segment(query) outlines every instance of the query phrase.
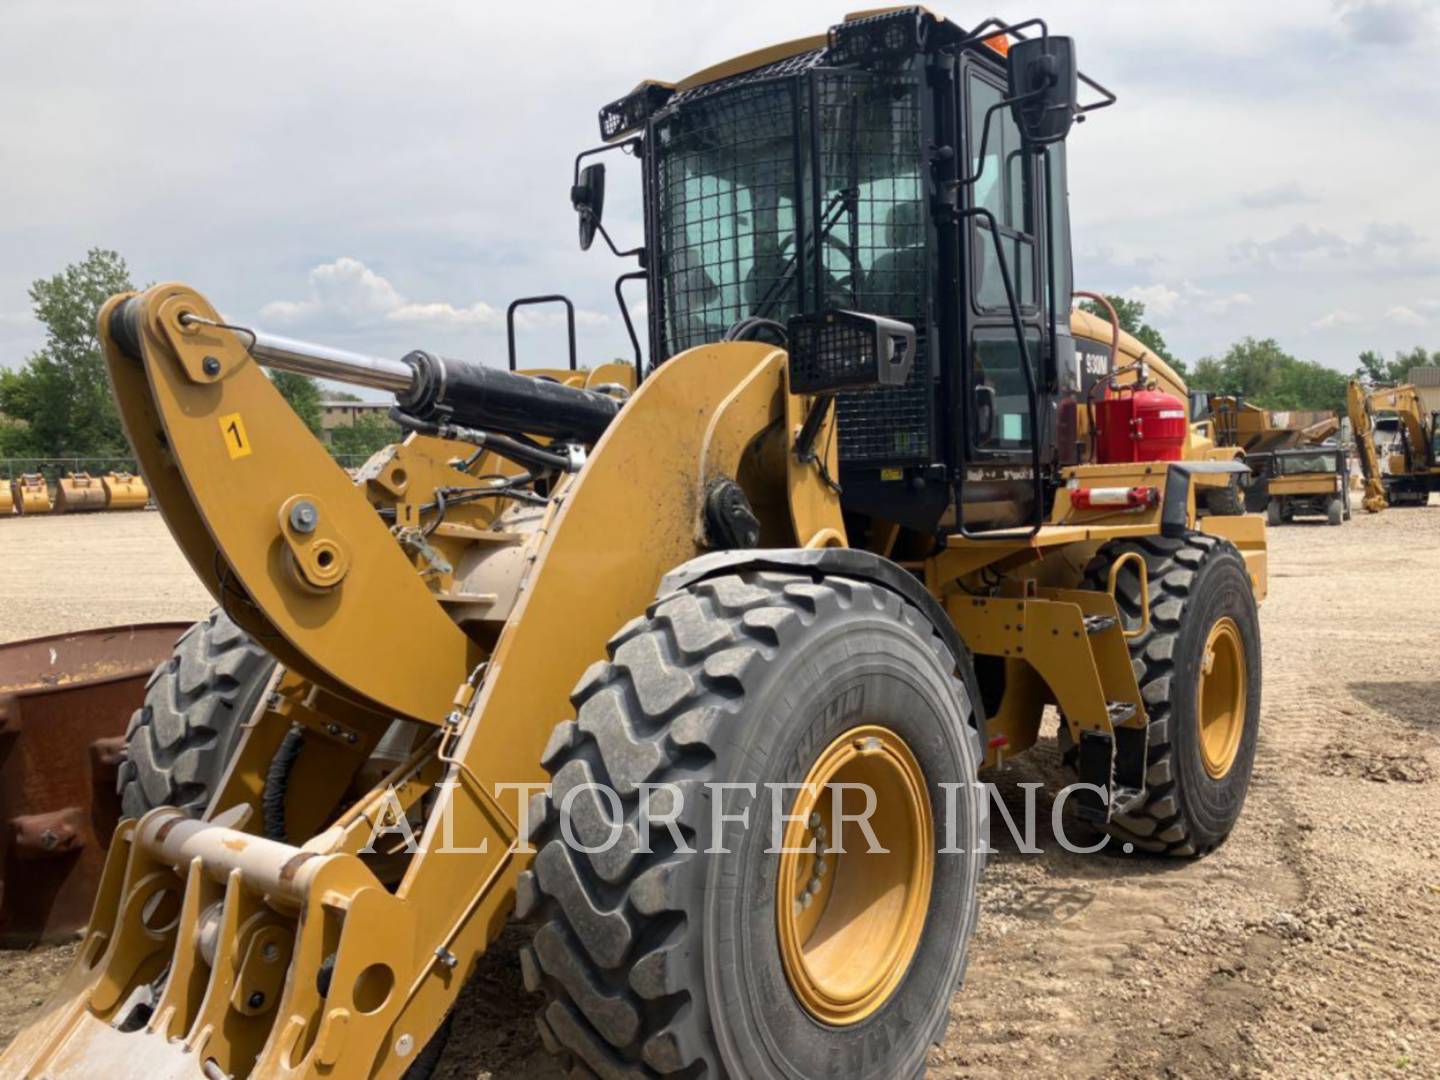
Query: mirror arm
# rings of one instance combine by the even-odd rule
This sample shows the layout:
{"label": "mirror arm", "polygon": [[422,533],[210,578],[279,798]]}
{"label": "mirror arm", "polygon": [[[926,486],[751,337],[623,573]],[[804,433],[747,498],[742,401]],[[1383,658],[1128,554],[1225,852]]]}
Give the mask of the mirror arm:
{"label": "mirror arm", "polygon": [[983,175],[985,164],[992,118],[996,112],[1012,107],[1016,104],[1029,100],[1043,93],[1044,88],[1038,88],[1013,98],[1007,98],[993,105],[987,110],[982,127],[982,135],[978,157],[979,163],[974,173],[947,182],[946,187],[952,191],[969,186],[977,181]]}
{"label": "mirror arm", "polygon": [[581,151],[574,160],[572,186],[579,186],[582,162],[588,157],[616,150],[626,153],[638,153],[643,143],[643,138],[636,136],[616,143],[604,144]]}
{"label": "mirror arm", "polygon": [[633,257],[642,258],[645,250],[643,246],[625,251],[619,250],[599,220],[595,220],[595,226],[597,231],[605,241],[607,245],[616,257],[624,258]]}

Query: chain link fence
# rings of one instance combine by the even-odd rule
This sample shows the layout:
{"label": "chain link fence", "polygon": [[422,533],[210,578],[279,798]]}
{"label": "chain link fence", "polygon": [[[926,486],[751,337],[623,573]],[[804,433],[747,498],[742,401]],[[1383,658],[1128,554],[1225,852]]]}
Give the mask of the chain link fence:
{"label": "chain link fence", "polygon": [[[77,473],[86,473],[94,477],[113,472],[140,473],[136,460],[128,456],[104,457],[58,457],[0,457],[0,480],[7,482],[22,475],[40,473],[52,487],[61,476]],[[352,471],[362,466],[369,456],[364,454],[339,454],[333,456],[340,467]]]}

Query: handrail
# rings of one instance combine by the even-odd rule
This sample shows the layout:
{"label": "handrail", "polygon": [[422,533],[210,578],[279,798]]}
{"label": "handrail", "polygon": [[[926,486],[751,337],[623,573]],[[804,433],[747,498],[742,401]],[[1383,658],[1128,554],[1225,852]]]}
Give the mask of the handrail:
{"label": "handrail", "polygon": [[569,354],[569,369],[573,371],[577,370],[577,355],[574,304],[568,297],[560,294],[547,294],[516,299],[507,306],[506,318],[509,368],[511,372],[517,371],[517,358],[514,328],[514,318],[516,310],[521,307],[550,303],[561,303],[566,307]]}

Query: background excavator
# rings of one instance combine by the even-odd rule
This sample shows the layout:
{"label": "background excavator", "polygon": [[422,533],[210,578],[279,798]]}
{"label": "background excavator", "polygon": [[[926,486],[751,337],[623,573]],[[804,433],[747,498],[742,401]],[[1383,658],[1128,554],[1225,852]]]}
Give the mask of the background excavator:
{"label": "background excavator", "polygon": [[[579,155],[571,192],[586,247],[603,229],[604,154],[622,147],[640,159],[646,203],[640,272],[647,293],[649,360],[511,372],[416,351],[394,360],[278,338],[226,322],[195,289],[166,283],[107,302],[98,323],[116,401],[157,505],[219,610],[183,637],[130,726],[123,809],[78,958],[51,1002],[0,1058],[0,1074],[26,1077],[422,1077],[436,1064],[456,994],[513,912],[533,933],[520,958],[544,1043],[587,1076],[917,1076],[965,973],[989,814],[976,770],[1035,744],[1047,706],[1058,708],[1075,812],[1132,850],[1199,857],[1225,841],[1242,810],[1257,746],[1261,683],[1257,603],[1267,587],[1264,519],[1196,509],[1246,468],[1191,427],[1182,380],[1103,320],[1073,314],[1065,143],[1074,122],[1115,99],[1076,69],[1074,43],[1033,20],[968,28],[912,7],[850,17],[821,34],[738,57],[676,83],[648,82],[600,111],[602,145]],[[301,372],[389,392],[408,435],[350,479],[282,402],[264,368]],[[868,788],[876,846],[838,835]]]}
{"label": "background excavator", "polygon": [[[1353,379],[1347,387],[1347,406],[1365,481],[1364,509],[1376,513],[1390,506],[1426,506],[1431,492],[1440,491],[1440,414],[1426,412],[1415,387],[1408,384],[1391,387],[1368,388]],[[1382,460],[1376,441],[1377,422],[1384,413],[1397,419],[1398,445]]]}

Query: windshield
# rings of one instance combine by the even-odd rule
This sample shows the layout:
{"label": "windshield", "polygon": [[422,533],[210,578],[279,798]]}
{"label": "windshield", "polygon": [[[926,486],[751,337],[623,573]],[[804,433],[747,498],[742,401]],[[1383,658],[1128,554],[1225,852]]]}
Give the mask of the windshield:
{"label": "windshield", "polygon": [[915,320],[923,317],[927,254],[924,220],[918,87],[906,77],[883,77],[866,73],[815,71],[811,75],[744,83],[680,103],[655,123],[655,223],[665,356],[718,339],[738,320],[756,314],[782,322],[797,311],[837,306]]}
{"label": "windshield", "polygon": [[1282,455],[1278,457],[1280,475],[1292,475],[1312,473],[1333,473],[1338,471],[1338,460],[1334,451],[1317,451]]}

